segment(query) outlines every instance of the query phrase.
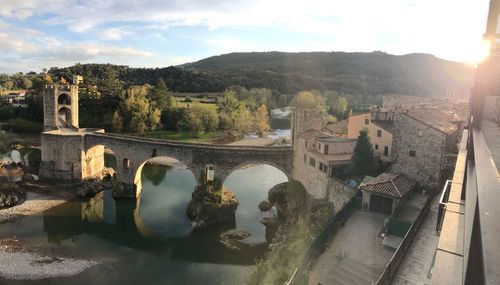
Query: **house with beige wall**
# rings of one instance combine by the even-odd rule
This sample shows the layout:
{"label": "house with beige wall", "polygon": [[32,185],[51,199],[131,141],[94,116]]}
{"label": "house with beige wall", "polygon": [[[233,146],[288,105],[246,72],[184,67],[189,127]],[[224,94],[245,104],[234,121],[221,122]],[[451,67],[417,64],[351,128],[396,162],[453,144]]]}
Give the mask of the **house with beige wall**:
{"label": "house with beige wall", "polygon": [[348,130],[347,139],[357,139],[360,131],[364,128],[368,129],[368,135],[373,146],[374,150],[374,154],[382,160],[387,161],[391,160],[393,136],[391,130],[393,122],[393,115],[389,114],[384,114],[384,120],[376,120],[376,118],[380,118],[380,113],[376,112],[369,112],[360,114],[351,115],[348,120]]}

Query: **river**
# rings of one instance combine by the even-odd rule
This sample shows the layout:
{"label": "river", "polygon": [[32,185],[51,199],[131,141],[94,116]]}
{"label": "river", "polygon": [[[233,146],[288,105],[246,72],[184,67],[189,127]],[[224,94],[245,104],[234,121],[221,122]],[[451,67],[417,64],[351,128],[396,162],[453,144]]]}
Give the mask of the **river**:
{"label": "river", "polygon": [[[23,242],[47,250],[56,255],[94,260],[101,263],[77,275],[70,277],[32,281],[14,281],[0,280],[2,284],[167,284],[243,284],[255,265],[255,261],[264,255],[267,247],[265,227],[259,222],[262,216],[257,206],[259,202],[267,198],[267,191],[276,184],[288,179],[279,169],[265,165],[252,166],[234,171],[227,179],[224,185],[236,193],[240,204],[237,209],[235,222],[203,230],[193,232],[186,216],[186,208],[195,185],[195,179],[190,170],[178,165],[171,167],[147,164],[142,171],[143,190],[138,201],[133,199],[115,200],[109,191],[101,192],[93,198],[85,200],[74,200],[35,216],[29,216],[11,223],[0,225],[0,238],[16,238]],[[249,249],[238,251],[226,249],[218,242],[218,237],[221,232],[233,228],[244,228],[253,235],[242,241],[251,245]]]}

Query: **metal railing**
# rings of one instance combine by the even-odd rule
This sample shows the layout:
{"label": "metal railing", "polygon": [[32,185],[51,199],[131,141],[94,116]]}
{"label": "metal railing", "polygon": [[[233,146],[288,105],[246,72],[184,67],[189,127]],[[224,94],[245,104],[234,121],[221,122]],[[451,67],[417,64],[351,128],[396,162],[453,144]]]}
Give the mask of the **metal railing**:
{"label": "metal railing", "polygon": [[379,277],[373,284],[378,285],[389,285],[396,274],[400,264],[404,258],[407,252],[419,230],[423,222],[424,222],[432,204],[435,194],[431,192],[424,206],[414,222],[411,226],[406,234],[387,265],[385,266],[384,270]]}
{"label": "metal railing", "polygon": [[440,233],[442,225],[443,222],[446,209],[446,204],[447,204],[450,192],[452,180],[447,180],[444,186],[440,197],[438,211],[436,227],[436,231]]}

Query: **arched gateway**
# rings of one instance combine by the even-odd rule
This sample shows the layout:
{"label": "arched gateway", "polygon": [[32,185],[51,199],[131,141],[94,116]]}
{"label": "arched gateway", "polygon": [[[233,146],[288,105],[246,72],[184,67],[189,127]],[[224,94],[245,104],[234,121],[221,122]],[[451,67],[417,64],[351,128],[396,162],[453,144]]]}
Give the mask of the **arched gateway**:
{"label": "arched gateway", "polygon": [[[229,175],[231,171],[241,165],[255,163],[263,163],[273,165],[283,170],[288,175],[292,173],[293,151],[292,146],[274,147],[259,147],[186,143],[111,134],[107,134],[101,129],[78,129],[78,85],[47,85],[44,89],[44,114],[45,130],[41,135],[42,159],[40,170],[40,175],[45,178],[64,180],[79,180],[100,175],[104,167],[104,147],[109,148],[113,150],[118,165],[115,170],[119,181],[127,184],[136,186],[136,174],[145,161],[153,157],[162,156],[174,158],[188,167],[199,182],[201,174],[209,168],[214,171],[214,176],[222,181]],[[58,122],[58,112],[63,106],[68,109],[68,117],[64,117],[68,124],[64,126]],[[59,97],[62,93],[71,95]]]}

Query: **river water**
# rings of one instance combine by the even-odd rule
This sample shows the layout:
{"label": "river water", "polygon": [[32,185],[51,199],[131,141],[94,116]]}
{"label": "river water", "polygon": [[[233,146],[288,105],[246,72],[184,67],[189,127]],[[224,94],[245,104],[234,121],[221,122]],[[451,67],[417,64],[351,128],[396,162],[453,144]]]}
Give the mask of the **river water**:
{"label": "river water", "polygon": [[[195,185],[195,179],[190,170],[179,166],[170,167],[146,164],[142,173],[143,190],[138,201],[131,199],[114,200],[109,191],[101,192],[93,198],[85,200],[74,200],[49,210],[39,215],[27,217],[12,223],[0,225],[0,238],[16,238],[29,244],[42,247],[57,255],[96,260],[101,263],[78,275],[70,277],[32,281],[12,281],[0,280],[2,284],[196,284],[243,284],[253,268],[256,260],[266,253],[266,228],[259,222],[262,216],[257,206],[259,202],[267,198],[267,191],[276,184],[287,181],[287,177],[278,169],[265,165],[252,166],[234,171],[223,184],[236,193],[240,203],[234,222],[194,232],[186,215],[186,208]],[[244,228],[253,235],[243,241],[251,246],[240,251],[225,249],[218,240],[220,232],[234,228]]]}

